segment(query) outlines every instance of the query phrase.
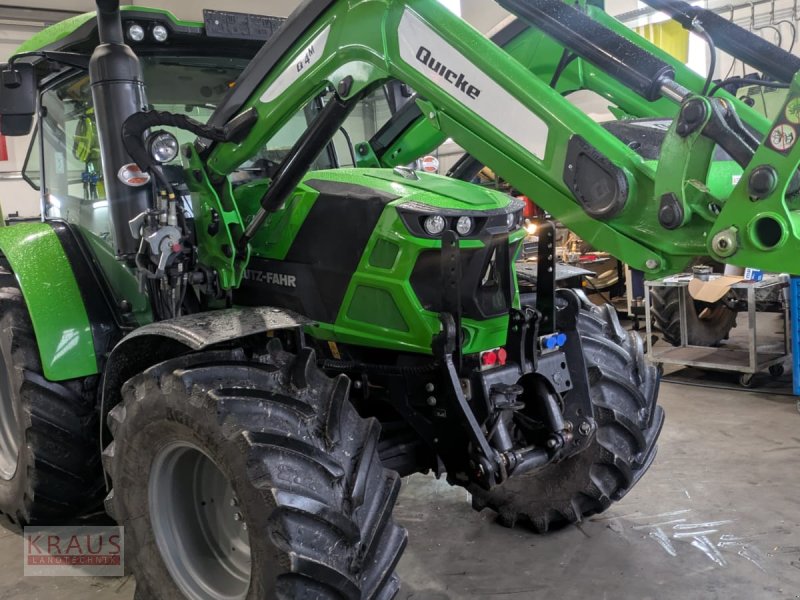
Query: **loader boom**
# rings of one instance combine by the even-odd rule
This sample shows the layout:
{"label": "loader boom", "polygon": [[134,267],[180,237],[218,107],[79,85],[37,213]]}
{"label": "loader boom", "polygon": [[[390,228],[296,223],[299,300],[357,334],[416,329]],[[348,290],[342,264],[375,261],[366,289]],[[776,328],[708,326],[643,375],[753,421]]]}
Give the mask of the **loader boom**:
{"label": "loader boom", "polygon": [[[589,46],[575,42],[582,36],[566,26],[578,12],[567,4],[555,14],[549,1],[502,3],[530,21],[545,13],[556,23],[547,33],[623,83],[619,97],[644,102],[664,105],[663,96],[682,104],[681,117],[675,120],[656,170],[512,57],[444,8],[422,0],[406,2],[387,1],[307,3],[292,16],[281,34],[268,43],[208,124],[219,126],[250,108],[258,112],[258,123],[242,142],[201,147],[211,179],[225,176],[260,149],[290,117],[325,89],[337,89],[341,101],[351,101],[393,78],[416,90],[416,102],[429,124],[496,172],[595,247],[608,251],[654,278],[682,269],[689,257],[706,254],[733,263],[777,271],[791,270],[791,258],[798,248],[798,218],[789,185],[800,161],[794,106],[800,103],[798,82],[793,82],[783,115],[769,128],[757,115],[722,92],[724,100],[704,98],[686,88],[687,76],[679,72],[677,85],[672,75],[676,68],[643,48],[632,31],[625,38],[595,21],[597,31],[606,35]],[[730,197],[712,197],[703,183],[714,142],[726,148],[745,170]],[[680,217],[667,225],[659,217],[666,197]],[[754,130],[766,134],[760,142],[742,127],[736,109]],[[768,181],[757,202],[751,200],[761,178]]]}

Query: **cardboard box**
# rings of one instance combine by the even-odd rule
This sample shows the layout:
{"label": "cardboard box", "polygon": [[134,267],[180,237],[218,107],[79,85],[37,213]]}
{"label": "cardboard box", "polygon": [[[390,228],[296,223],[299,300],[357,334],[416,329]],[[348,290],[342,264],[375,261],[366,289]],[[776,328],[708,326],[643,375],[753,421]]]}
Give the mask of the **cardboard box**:
{"label": "cardboard box", "polygon": [[704,281],[694,278],[688,283],[688,290],[689,294],[693,299],[710,303],[716,302],[725,296],[733,285],[742,281],[743,277],[722,276],[713,278],[708,281]]}

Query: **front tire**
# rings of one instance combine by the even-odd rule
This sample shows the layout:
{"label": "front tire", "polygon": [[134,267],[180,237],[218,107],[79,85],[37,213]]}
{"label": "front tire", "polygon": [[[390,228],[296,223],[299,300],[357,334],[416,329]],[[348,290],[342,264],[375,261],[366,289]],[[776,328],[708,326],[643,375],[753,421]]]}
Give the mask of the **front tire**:
{"label": "front tire", "polygon": [[0,516],[13,527],[39,523],[51,525],[63,523],[92,510],[101,509],[103,486],[98,437],[99,425],[95,400],[96,377],[53,383],[44,377],[32,323],[22,294],[5,258],[0,258]]}
{"label": "front tire", "polygon": [[344,375],[332,380],[316,368],[314,353],[305,349],[297,358],[272,341],[267,355],[253,362],[240,351],[203,352],[164,362],[131,379],[123,388],[123,402],[112,410],[108,420],[114,439],[103,455],[114,486],[106,508],[125,529],[127,556],[137,581],[137,599],[217,599],[392,599],[400,585],[393,570],[406,543],[406,533],[390,517],[400,487],[399,475],[382,467],[377,452],[379,425],[375,420],[362,420],[348,401],[349,381]]}
{"label": "front tire", "polygon": [[511,478],[488,492],[474,485],[470,489],[475,510],[490,508],[498,513],[500,523],[509,526],[522,523],[541,533],[580,521],[586,517],[606,510],[613,502],[621,499],[638,481],[650,466],[656,454],[656,441],[663,423],[663,411],[656,403],[659,384],[659,373],[655,367],[645,362],[642,343],[637,335],[622,328],[611,305],[595,306],[579,293],[581,305],[577,327],[581,338],[589,379],[590,392],[597,428],[594,439],[583,452],[537,471]]}

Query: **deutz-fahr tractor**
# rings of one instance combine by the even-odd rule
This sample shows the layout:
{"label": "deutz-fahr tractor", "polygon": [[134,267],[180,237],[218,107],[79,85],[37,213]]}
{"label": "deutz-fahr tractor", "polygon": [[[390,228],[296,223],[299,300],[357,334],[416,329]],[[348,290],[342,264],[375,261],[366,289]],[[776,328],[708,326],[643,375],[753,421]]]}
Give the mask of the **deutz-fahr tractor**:
{"label": "deutz-fahr tractor", "polygon": [[[552,226],[541,224],[536,297],[520,302],[514,265],[523,237],[521,203],[503,194],[404,167],[432,137],[449,137],[584,238],[653,277],[677,271],[696,255],[773,270],[791,270],[798,249],[796,120],[800,83],[793,84],[782,115],[772,124],[726,92],[704,90],[699,78],[628,31],[560,0],[501,0],[501,4],[541,32],[542,53],[568,47],[622,101],[674,116],[655,160],[648,160],[564,99],[521,63],[432,0],[306,0],[280,28],[267,19],[209,11],[205,24],[178,21],[167,13],[97,0],[97,13],[64,22],[27,42],[0,73],[0,131],[23,136],[37,123],[25,174],[41,194],[43,220],[1,229],[0,347],[4,377],[0,393],[0,509],[12,524],[54,524],[100,507],[125,528],[126,551],[140,598],[391,598],[400,587],[395,568],[407,536],[391,517],[402,475],[428,471],[470,491],[475,509],[494,509],[501,524],[522,523],[542,532],[602,511],[632,488],[653,461],[664,414],[656,404],[658,373],[644,361],[641,341],[621,327],[612,309],[592,305],[577,291],[555,289]],[[718,144],[743,170],[738,184],[722,192],[704,184]],[[397,104],[410,93],[408,130],[391,120],[376,132],[364,125],[380,106]]]}

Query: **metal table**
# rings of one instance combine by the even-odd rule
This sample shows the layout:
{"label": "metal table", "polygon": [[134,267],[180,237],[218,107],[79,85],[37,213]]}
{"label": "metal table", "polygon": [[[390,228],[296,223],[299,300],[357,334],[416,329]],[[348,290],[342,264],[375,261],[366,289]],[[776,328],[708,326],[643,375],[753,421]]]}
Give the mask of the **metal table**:
{"label": "metal table", "polygon": [[[780,275],[766,276],[760,282],[742,281],[730,287],[738,294],[746,298],[748,323],[747,338],[747,349],[723,346],[715,347],[688,345],[687,310],[692,300],[688,292],[688,285],[692,278],[691,273],[653,281],[646,282],[645,304],[646,328],[649,360],[654,363],[680,365],[713,370],[738,372],[742,374],[740,382],[748,388],[755,373],[768,370],[773,374],[783,373],[783,363],[791,353],[789,308],[785,291],[788,286],[788,278]],[[653,347],[650,295],[650,287],[677,287],[683,289],[679,296],[679,311],[681,327],[681,346]],[[783,299],[784,327],[782,349],[759,347],[758,340],[756,304],[759,298],[765,298],[775,293],[777,287]]]}

